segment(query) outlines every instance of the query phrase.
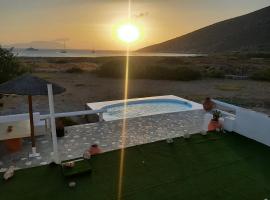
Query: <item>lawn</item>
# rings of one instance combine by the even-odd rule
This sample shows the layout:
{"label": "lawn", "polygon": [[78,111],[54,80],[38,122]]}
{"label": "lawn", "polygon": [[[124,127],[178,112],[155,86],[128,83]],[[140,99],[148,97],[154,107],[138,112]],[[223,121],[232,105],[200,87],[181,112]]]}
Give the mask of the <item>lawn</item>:
{"label": "lawn", "polygon": [[[221,134],[213,133],[206,136],[194,135],[189,139],[177,138],[171,145],[163,141],[132,147],[126,149],[124,178],[122,199],[129,200],[166,200],[181,199],[185,200],[200,199],[238,200],[245,199],[258,199],[262,200],[266,198],[270,199],[270,148],[256,142],[233,133]],[[15,200],[25,199],[52,200],[56,199],[71,200],[77,199],[106,200],[116,199],[117,193],[120,151],[112,151],[92,158],[91,162],[93,170],[91,174],[86,174],[80,177],[76,177],[72,179],[65,179],[61,173],[60,167],[54,166],[46,166],[27,169],[17,171],[14,177],[10,180],[6,182],[0,180],[0,200]],[[77,184],[75,188],[68,188],[68,180],[74,180]]]}

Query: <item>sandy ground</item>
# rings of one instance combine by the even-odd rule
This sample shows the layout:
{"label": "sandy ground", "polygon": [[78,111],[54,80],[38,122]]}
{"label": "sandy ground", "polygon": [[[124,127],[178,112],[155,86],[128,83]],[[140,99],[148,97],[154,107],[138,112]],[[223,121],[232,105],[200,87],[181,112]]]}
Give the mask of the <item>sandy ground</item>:
{"label": "sandy ground", "polygon": [[[237,103],[239,103],[247,107],[270,114],[270,82],[261,82],[246,80],[231,80],[209,79],[207,80],[202,80],[186,82],[176,81],[154,80],[129,80],[129,98],[144,97],[162,95],[175,95],[192,100],[200,103],[208,96],[219,99],[225,99]],[[118,79],[100,78],[90,73],[84,72],[85,73],[43,72],[34,74],[49,81],[54,82],[66,88],[66,92],[55,96],[55,104],[56,112],[61,112],[76,111],[85,109],[85,104],[91,102],[123,99],[124,84],[123,80]],[[3,105],[0,109],[0,115],[6,114],[27,112],[28,106],[26,96],[9,96],[1,98],[0,101]],[[48,113],[48,96],[36,96],[33,98],[34,104],[34,110],[43,113]]]}

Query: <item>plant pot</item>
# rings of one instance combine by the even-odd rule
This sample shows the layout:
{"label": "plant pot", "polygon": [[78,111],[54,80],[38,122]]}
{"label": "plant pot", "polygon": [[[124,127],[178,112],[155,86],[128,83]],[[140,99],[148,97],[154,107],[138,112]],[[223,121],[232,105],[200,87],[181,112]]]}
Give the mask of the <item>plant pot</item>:
{"label": "plant pot", "polygon": [[208,131],[216,131],[216,130],[221,128],[221,123],[220,125],[219,121],[213,120],[211,120],[208,125]]}
{"label": "plant pot", "polygon": [[65,135],[65,131],[64,128],[56,128],[56,133],[57,137],[63,137]]}
{"label": "plant pot", "polygon": [[16,138],[14,139],[9,139],[4,141],[6,147],[9,152],[16,152],[20,150],[21,150],[22,146],[22,140],[20,138]]}
{"label": "plant pot", "polygon": [[62,120],[61,119],[57,119],[56,122],[56,133],[57,137],[63,137],[65,135],[64,124]]}

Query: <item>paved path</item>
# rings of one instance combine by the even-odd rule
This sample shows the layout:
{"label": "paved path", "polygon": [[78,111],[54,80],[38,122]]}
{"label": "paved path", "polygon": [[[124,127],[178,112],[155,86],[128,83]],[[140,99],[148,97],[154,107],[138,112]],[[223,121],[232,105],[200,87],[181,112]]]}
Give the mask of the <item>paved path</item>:
{"label": "paved path", "polygon": [[[204,111],[187,111],[185,112],[175,113],[155,115],[143,117],[128,119],[126,121],[126,129],[125,133],[126,139],[126,147],[163,140],[169,138],[179,137],[186,133],[193,134],[201,131]],[[61,156],[63,159],[77,157],[82,155],[85,149],[89,148],[90,144],[98,143],[104,152],[121,148],[123,125],[123,120],[115,120],[117,121],[102,122],[102,123],[74,126],[67,128],[68,134],[59,141],[59,149],[61,149]]]}
{"label": "paved path", "polygon": [[[202,128],[204,111],[197,110],[195,111],[186,111],[177,113],[173,113],[156,115],[134,118],[126,119],[125,145],[126,147],[163,140],[167,138],[182,137],[185,133],[194,134],[200,132]],[[67,127],[67,134],[58,140],[60,156],[62,160],[74,158],[82,156],[85,150],[95,143],[99,144],[103,152],[109,151],[121,148],[123,138],[121,137],[123,128],[123,120],[117,120],[115,121],[111,121]],[[36,166],[49,163],[51,159],[52,146],[50,136],[46,135],[37,138],[37,148],[41,155],[41,157],[29,159],[27,155],[31,148],[31,142],[25,139],[23,151],[13,154],[0,153],[0,167],[2,171],[11,164],[13,164],[20,168]]]}

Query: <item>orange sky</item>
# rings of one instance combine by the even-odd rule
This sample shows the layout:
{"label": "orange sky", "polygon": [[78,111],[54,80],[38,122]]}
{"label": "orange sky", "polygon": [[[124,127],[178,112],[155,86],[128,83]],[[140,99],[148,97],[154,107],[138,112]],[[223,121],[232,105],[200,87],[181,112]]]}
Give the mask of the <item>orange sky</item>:
{"label": "orange sky", "polygon": [[[0,45],[11,45],[19,43],[26,43],[16,46],[22,46],[29,47],[29,42],[36,41],[37,48],[46,48],[48,45],[58,43],[66,40],[67,48],[86,49],[124,49],[124,45],[112,34],[113,26],[121,21],[125,20],[127,15],[127,0],[0,0],[0,28],[1,26],[0,41]],[[161,42],[179,36],[215,22],[247,13],[269,5],[269,0],[175,0],[132,0],[132,20],[143,27],[143,34],[139,41],[132,45],[134,50],[151,44]]]}

